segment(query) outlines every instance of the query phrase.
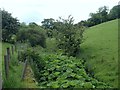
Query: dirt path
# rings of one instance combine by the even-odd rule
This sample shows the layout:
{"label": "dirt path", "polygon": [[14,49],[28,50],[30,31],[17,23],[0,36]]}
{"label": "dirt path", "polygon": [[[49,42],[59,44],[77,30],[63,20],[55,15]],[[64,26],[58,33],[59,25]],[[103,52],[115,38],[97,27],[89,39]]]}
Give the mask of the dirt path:
{"label": "dirt path", "polygon": [[30,66],[28,64],[26,71],[24,81],[26,89],[27,88],[38,88],[38,84],[34,77],[34,74]]}

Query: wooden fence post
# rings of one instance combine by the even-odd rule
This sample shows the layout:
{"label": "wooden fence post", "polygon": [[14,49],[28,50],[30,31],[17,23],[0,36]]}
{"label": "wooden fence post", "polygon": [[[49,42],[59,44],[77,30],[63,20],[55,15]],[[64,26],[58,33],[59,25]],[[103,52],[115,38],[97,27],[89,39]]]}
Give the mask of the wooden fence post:
{"label": "wooden fence post", "polygon": [[25,61],[23,70],[22,75],[22,79],[20,80],[24,80],[25,74],[27,67],[27,58]]}
{"label": "wooden fence post", "polygon": [[12,44],[11,48],[12,52],[12,56],[14,53],[14,48]]}
{"label": "wooden fence post", "polygon": [[15,43],[15,52],[17,52],[17,45]]}
{"label": "wooden fence post", "polygon": [[11,56],[10,55],[10,48],[8,46],[7,51],[8,58],[10,61]]}
{"label": "wooden fence post", "polygon": [[6,80],[8,77],[9,69],[8,56],[9,55],[4,55],[4,60],[5,70]]}
{"label": "wooden fence post", "polygon": [[18,51],[18,62],[20,59],[20,51]]}

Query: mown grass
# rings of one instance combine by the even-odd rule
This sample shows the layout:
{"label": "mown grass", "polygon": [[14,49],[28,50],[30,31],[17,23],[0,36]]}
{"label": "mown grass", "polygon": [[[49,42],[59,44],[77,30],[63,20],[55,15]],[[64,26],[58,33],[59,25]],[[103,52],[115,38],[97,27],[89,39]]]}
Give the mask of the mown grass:
{"label": "mown grass", "polygon": [[92,27],[86,30],[84,34],[84,38],[85,40],[83,44],[81,46],[81,52],[79,56],[80,57],[82,57],[85,61],[86,59],[86,65],[88,68],[89,69],[93,71],[94,73],[95,78],[96,78],[101,81],[105,82],[114,87],[118,87],[118,20],[114,20],[112,21],[106,22]]}

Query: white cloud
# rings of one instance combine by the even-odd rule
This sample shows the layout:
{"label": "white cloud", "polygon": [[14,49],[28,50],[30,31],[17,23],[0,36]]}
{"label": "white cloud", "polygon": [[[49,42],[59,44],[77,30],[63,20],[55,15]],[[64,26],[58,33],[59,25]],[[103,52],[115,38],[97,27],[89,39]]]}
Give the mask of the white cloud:
{"label": "white cloud", "polygon": [[25,23],[34,22],[40,23],[44,18],[52,18],[56,19],[60,16],[65,17],[65,18],[69,15],[71,14],[74,17],[75,21],[75,22],[79,22],[80,20],[84,20],[88,18],[90,12],[94,12],[98,10],[98,8],[105,5],[106,6],[107,6],[111,9],[113,6],[118,4],[119,0],[1,0],[0,3],[1,8],[3,8],[7,11],[11,13],[14,17],[18,17],[18,19],[22,22],[27,22]]}

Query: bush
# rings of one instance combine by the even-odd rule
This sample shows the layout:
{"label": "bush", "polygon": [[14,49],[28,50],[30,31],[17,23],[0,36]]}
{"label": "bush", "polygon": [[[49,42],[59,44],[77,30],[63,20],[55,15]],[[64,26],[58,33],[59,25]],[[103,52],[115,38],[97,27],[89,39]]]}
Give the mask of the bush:
{"label": "bush", "polygon": [[57,38],[58,44],[58,48],[63,50],[64,54],[70,56],[77,56],[75,55],[79,52],[80,48],[80,44],[82,43],[83,36],[83,32],[84,32],[83,28],[78,27],[73,24],[73,17],[72,19],[69,15],[68,19],[64,20],[63,18],[62,21],[60,21],[56,22],[55,27],[55,28],[58,32]]}
{"label": "bush", "polygon": [[[46,39],[44,34],[36,30],[29,30],[28,33],[29,38],[28,36],[28,38],[29,42],[32,47],[38,45],[42,46],[44,49],[46,46],[45,39],[46,41]],[[31,34],[32,34],[32,35],[31,36]]]}
{"label": "bush", "polygon": [[33,47],[37,45],[39,45],[43,47],[44,49],[46,46],[46,42],[45,44],[46,39],[44,33],[39,30],[34,29],[30,29],[26,30],[22,29],[24,30],[20,30],[17,35],[17,41],[23,42],[27,42],[31,44],[30,45]]}

